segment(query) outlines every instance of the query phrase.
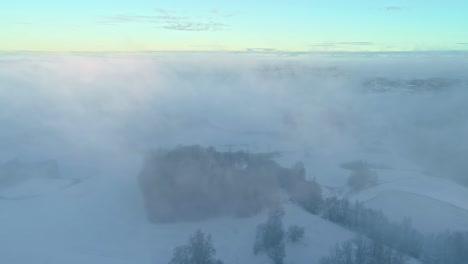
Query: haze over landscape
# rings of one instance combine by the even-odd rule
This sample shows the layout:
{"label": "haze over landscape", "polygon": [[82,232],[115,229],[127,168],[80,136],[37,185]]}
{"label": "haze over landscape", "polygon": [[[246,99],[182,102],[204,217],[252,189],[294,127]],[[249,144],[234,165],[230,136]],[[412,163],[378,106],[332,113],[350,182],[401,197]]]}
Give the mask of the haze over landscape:
{"label": "haze over landscape", "polygon": [[77,3],[47,0],[3,3],[0,9],[0,179],[0,263],[181,264],[243,263],[398,264],[403,263],[468,264],[468,166],[465,160],[467,154],[468,42],[464,12],[468,7],[464,1],[348,1],[342,4],[323,1],[256,2],[186,1],[84,1]]}

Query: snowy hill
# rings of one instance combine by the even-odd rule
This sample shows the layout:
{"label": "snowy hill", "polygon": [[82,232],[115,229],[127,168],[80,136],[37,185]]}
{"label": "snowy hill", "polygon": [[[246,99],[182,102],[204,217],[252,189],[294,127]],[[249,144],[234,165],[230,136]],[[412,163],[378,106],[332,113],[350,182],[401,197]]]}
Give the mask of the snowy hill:
{"label": "snowy hill", "polygon": [[468,230],[468,189],[453,182],[443,179],[423,176],[416,171],[409,172],[407,171],[391,171],[381,172],[382,178],[382,182],[376,186],[350,195],[351,199],[364,202],[366,206],[376,209],[380,209],[388,216],[393,219],[400,220],[406,217],[412,219],[413,224],[416,228],[426,232],[441,232],[447,230]]}

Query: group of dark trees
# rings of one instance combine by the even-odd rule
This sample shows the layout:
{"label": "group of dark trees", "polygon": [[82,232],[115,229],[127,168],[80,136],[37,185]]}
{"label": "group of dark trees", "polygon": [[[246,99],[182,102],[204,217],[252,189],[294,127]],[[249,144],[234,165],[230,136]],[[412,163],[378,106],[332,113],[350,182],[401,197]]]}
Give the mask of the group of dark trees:
{"label": "group of dark trees", "polygon": [[408,258],[400,252],[390,248],[381,243],[360,236],[358,237],[340,244],[331,250],[330,255],[321,259],[320,264],[403,264],[407,263]]}
{"label": "group of dark trees", "polygon": [[361,203],[357,202],[353,203],[346,199],[329,198],[324,203],[321,214],[326,219],[339,224],[366,236],[375,241],[389,246],[414,257],[419,257],[422,247],[423,235],[414,228],[413,228],[410,219],[405,219],[400,222],[395,222],[388,219],[382,212],[364,207]]}
{"label": "group of dark trees", "polygon": [[322,190],[321,186],[317,183],[315,179],[311,180],[306,180],[306,174],[304,166],[302,162],[298,162],[291,170],[292,173],[285,173],[281,174],[279,179],[281,187],[286,190],[289,195],[290,200],[295,203],[302,207],[306,210],[312,213],[318,213],[323,202],[322,194]]}
{"label": "group of dark trees", "polygon": [[312,211],[317,211],[321,196],[320,187],[316,182],[306,180],[304,167],[299,162],[294,168],[285,168],[281,166],[273,159],[276,153],[251,153],[243,151],[233,152],[219,152],[211,147],[206,148],[198,146],[182,146],[172,150],[155,152],[148,156],[139,177],[139,181],[148,215],[153,222],[171,222],[183,220],[199,220],[224,215],[243,217],[254,215],[264,209],[277,205],[283,193],[287,193],[291,199]]}
{"label": "group of dark trees", "polygon": [[[255,255],[262,253],[266,254],[270,258],[274,264],[283,264],[286,255],[285,246],[287,242],[292,243],[299,243],[304,237],[305,229],[296,225],[291,225],[286,232],[284,229],[283,220],[285,212],[281,207],[277,207],[269,211],[267,221],[257,226],[256,233],[256,237],[254,242],[253,251]],[[187,245],[180,246],[175,249],[171,260],[168,264],[224,264],[221,260],[215,258],[216,251],[212,242],[211,236],[204,233],[198,230],[190,237]]]}
{"label": "group of dark trees", "polygon": [[425,240],[423,263],[428,264],[463,264],[468,263],[468,231],[460,232],[447,231],[443,233],[428,236]]}
{"label": "group of dark trees", "polygon": [[304,237],[305,233],[305,228],[297,225],[290,225],[286,233],[286,236],[289,242],[293,243],[297,243],[301,241]]}
{"label": "group of dark trees", "polygon": [[291,225],[285,233],[283,225],[284,210],[279,207],[270,211],[266,223],[258,224],[256,232],[256,236],[253,249],[255,255],[262,253],[264,253],[271,259],[274,264],[283,264],[286,255],[285,246],[286,241],[293,243],[298,243],[304,238],[305,229],[296,225]]}
{"label": "group of dark trees", "polygon": [[[364,235],[377,245],[402,252],[406,255],[419,259],[425,264],[463,264],[468,263],[468,232],[448,232],[437,234],[425,235],[415,229],[408,218],[400,222],[391,221],[380,211],[364,207],[360,202],[352,203],[345,199],[330,198],[325,200],[321,212],[322,217]],[[335,250],[335,255],[343,253],[339,250]],[[333,263],[333,264],[342,262],[324,262],[324,264]],[[386,262],[368,262],[371,263],[388,263]],[[399,263],[397,262],[387,262],[390,263]]]}
{"label": "group of dark trees", "polygon": [[223,261],[215,258],[216,251],[214,247],[212,242],[211,235],[208,235],[199,230],[190,237],[187,245],[180,246],[175,249],[173,256],[169,264],[223,264]]}
{"label": "group of dark trees", "polygon": [[[384,240],[369,239],[368,237],[359,236],[355,238],[339,244],[333,248],[328,256],[321,259],[320,264],[405,264],[409,259],[402,249],[396,250],[386,244]],[[289,228],[288,232],[284,232],[282,221],[284,213],[282,210],[274,210],[269,213],[267,222],[258,226],[254,249],[254,254],[264,253],[268,255],[272,260],[274,264],[282,264],[286,255],[285,248],[285,238],[292,242],[297,242],[303,239],[304,229],[294,225]],[[450,232],[448,231],[440,234],[427,236],[421,241],[424,245],[418,258],[425,264],[463,264],[468,263],[468,232]],[[213,246],[211,236],[197,230],[190,238],[187,245],[177,247],[169,264],[224,264],[221,260],[215,258],[216,251]]]}
{"label": "group of dark trees", "polygon": [[280,167],[271,158],[270,154],[250,154],[246,152],[218,152],[212,148],[203,148],[199,146],[183,146],[170,151],[162,151],[149,155],[140,174],[139,179],[149,218],[155,222],[172,222],[182,220],[199,220],[223,215],[248,216],[255,214],[265,207],[278,203],[280,193],[277,180],[273,175],[277,174]]}
{"label": "group of dark trees", "polygon": [[264,253],[272,260],[274,264],[282,264],[286,255],[284,238],[285,234],[283,223],[282,219],[284,215],[284,211],[280,209],[269,211],[269,215],[266,223],[260,224],[257,227],[256,236],[253,249],[254,254]]}

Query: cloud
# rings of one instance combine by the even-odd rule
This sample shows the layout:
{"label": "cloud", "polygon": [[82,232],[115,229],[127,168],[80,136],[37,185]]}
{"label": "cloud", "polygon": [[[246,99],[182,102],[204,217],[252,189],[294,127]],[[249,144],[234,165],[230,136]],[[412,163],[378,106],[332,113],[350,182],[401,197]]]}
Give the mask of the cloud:
{"label": "cloud", "polygon": [[401,11],[402,9],[402,7],[398,6],[388,6],[384,8],[386,9],[385,10],[390,12],[397,11]]}
{"label": "cloud", "polygon": [[217,31],[224,30],[228,29],[228,25],[227,25],[223,23],[207,22],[178,22],[174,23],[169,23],[162,27],[169,30],[186,31]]}
{"label": "cloud", "polygon": [[247,48],[246,51],[253,52],[276,52],[280,51],[278,49],[270,48]]}
{"label": "cloud", "polygon": [[107,16],[103,17],[103,19],[99,21],[102,23],[112,23],[110,24],[117,23],[162,23],[174,21],[179,21],[188,19],[188,17],[181,16],[165,15],[145,15],[125,14],[118,14],[120,15]]}
{"label": "cloud", "polygon": [[246,48],[245,50],[232,52],[238,54],[248,54],[269,55],[290,57],[291,57],[310,54],[306,51],[293,51],[283,50],[271,48]]}
{"label": "cloud", "polygon": [[[390,61],[384,56],[369,60],[344,60],[334,57],[320,57],[316,60],[296,58],[292,60],[264,60],[221,53],[205,53],[197,56],[127,55],[98,57],[94,55],[84,56],[33,55],[27,54],[0,57],[6,64],[0,68],[0,85],[5,87],[0,112],[5,129],[0,131],[1,159],[6,160],[12,158],[58,158],[60,162],[68,164],[70,168],[80,168],[81,164],[94,164],[124,171],[129,161],[137,159],[132,154],[151,147],[181,144],[193,144],[216,145],[255,142],[258,150],[264,150],[272,144],[272,150],[312,148],[312,157],[336,157],[337,162],[354,156],[357,148],[396,146],[395,156],[407,158],[400,150],[407,148],[424,154],[428,163],[441,157],[437,152],[443,145],[466,151],[467,143],[459,140],[468,127],[461,113],[466,109],[466,89],[455,90],[450,93],[440,93],[430,96],[385,95],[363,96],[355,81],[380,76],[396,80],[424,76],[463,76],[468,66],[461,55],[449,60],[430,55],[413,57],[409,54],[393,57]],[[270,47],[251,47],[242,52],[249,55],[288,54],[288,51],[274,49]],[[111,158],[116,153],[124,155],[125,162],[118,162]],[[338,76],[331,66],[335,66],[345,74]],[[426,150],[434,149],[433,155]]]}
{"label": "cloud", "polygon": [[[155,8],[154,11],[159,14],[155,15],[122,14],[101,17],[98,23],[110,25],[113,25],[125,23],[141,23],[162,24],[161,28],[169,30],[188,31],[217,31],[230,29],[228,25],[218,21],[213,17],[209,16],[207,17],[183,15],[174,14],[175,12],[159,8]],[[219,11],[211,11],[213,14]]]}
{"label": "cloud", "polygon": [[237,14],[232,13],[228,13],[217,8],[214,8],[210,10],[210,13],[215,16],[229,18],[233,17]]}
{"label": "cloud", "polygon": [[336,44],[330,43],[325,43],[321,44],[313,44],[308,46],[321,47],[332,47],[336,46]]}
{"label": "cloud", "polygon": [[158,13],[165,14],[171,13],[170,12],[170,11],[166,9],[162,8],[154,8],[154,11]]}
{"label": "cloud", "polygon": [[372,45],[375,43],[371,42],[338,42],[334,44],[343,45]]}
{"label": "cloud", "polygon": [[356,41],[354,42],[331,42],[317,43],[309,45],[309,46],[314,47],[328,47],[347,46],[368,46],[376,44],[373,42]]}

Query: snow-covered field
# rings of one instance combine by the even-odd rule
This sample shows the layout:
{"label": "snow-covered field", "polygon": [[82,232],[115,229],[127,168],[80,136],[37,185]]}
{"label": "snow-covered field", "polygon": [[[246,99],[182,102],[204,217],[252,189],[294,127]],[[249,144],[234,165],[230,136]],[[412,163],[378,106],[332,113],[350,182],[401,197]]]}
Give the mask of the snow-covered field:
{"label": "snow-covered field", "polygon": [[[223,218],[194,223],[154,224],[147,222],[139,191],[133,178],[125,178],[118,182],[108,176],[89,180],[66,190],[51,192],[34,198],[19,200],[0,201],[0,209],[2,213],[0,220],[0,259],[1,263],[45,263],[52,264],[66,263],[135,264],[168,263],[175,247],[186,243],[189,235],[199,229],[211,234],[217,251],[217,256],[227,263],[270,263],[266,256],[255,256],[252,251],[256,226],[266,220],[265,214],[245,219]],[[286,215],[284,221],[285,225],[296,224],[306,228],[306,235],[302,244],[287,246],[287,263],[302,263],[306,259],[312,264],[327,253],[329,249],[337,243],[353,237],[353,233],[321,218],[310,214],[292,204],[285,204]]]}
{"label": "snow-covered field", "polygon": [[[217,256],[227,263],[270,263],[266,256],[255,256],[252,251],[256,225],[266,220],[265,214],[246,219],[220,218],[195,223],[153,224],[146,219],[142,201],[134,175],[112,175],[99,175],[63,189],[62,180],[38,179],[29,180],[1,192],[3,198],[10,195],[19,199],[0,199],[0,209],[2,213],[0,220],[0,259],[2,263],[100,263],[129,263],[136,264],[167,263],[175,247],[186,243],[189,235],[199,229],[211,234],[217,251]],[[414,226],[423,231],[432,232],[442,231],[446,229],[467,229],[468,217],[468,192],[466,188],[444,179],[415,176],[415,172],[389,170],[380,173],[381,181],[379,185],[360,192],[351,194],[350,198],[365,201],[366,206],[382,210],[387,216],[399,220],[406,216],[411,218]],[[354,233],[314,215],[308,213],[292,204],[285,204],[286,213],[285,225],[295,224],[306,227],[305,241],[298,245],[288,245],[286,263],[315,263],[321,257],[325,256],[334,245],[353,237]],[[343,175],[348,174],[343,169]]]}
{"label": "snow-covered field", "polygon": [[396,220],[401,220],[407,217],[411,219],[414,227],[428,233],[433,232],[440,232],[448,230],[468,230],[468,189],[453,182],[444,179],[425,176],[420,175],[419,172],[389,171],[382,174],[383,181],[379,185],[351,195],[352,199],[363,201],[367,207],[376,209],[380,209],[388,216]]}

